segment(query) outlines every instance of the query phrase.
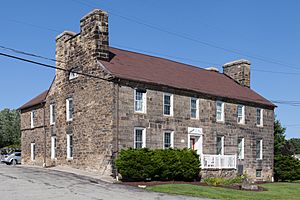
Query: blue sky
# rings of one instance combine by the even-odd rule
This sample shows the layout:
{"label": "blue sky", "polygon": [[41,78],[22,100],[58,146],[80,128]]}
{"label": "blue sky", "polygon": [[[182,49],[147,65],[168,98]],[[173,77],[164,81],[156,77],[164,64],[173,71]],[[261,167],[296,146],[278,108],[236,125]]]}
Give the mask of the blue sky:
{"label": "blue sky", "polygon": [[[40,1],[36,0],[18,1],[1,1],[0,14],[0,45],[38,54],[51,58],[55,58],[55,37],[64,30],[79,32],[79,19],[94,8],[98,8],[108,11],[109,17],[110,45],[130,50],[152,52],[151,54],[202,67],[215,66],[221,70],[224,63],[237,59],[244,58],[251,61],[251,88],[271,100],[279,100],[300,101],[300,92],[299,88],[300,68],[299,58],[300,46],[299,1],[262,1],[218,0],[202,1],[198,0],[182,1],[166,0],[162,1],[146,0],[142,1],[138,0],[64,0]],[[0,67],[1,71],[0,86],[0,109],[7,108],[17,108],[33,97],[48,88],[54,76],[54,70],[5,58],[0,56]],[[287,129],[286,133],[288,138],[300,136],[300,120],[299,115],[300,107],[281,104],[277,104],[276,114],[278,118]],[[163,29],[163,32],[135,22],[136,20]],[[175,36],[177,33],[193,40]],[[45,60],[37,60],[44,63],[55,64]],[[11,53],[1,49],[1,53]],[[275,72],[283,72],[292,74],[273,73]],[[167,34],[168,31],[176,34]],[[265,72],[255,70],[273,71]]]}

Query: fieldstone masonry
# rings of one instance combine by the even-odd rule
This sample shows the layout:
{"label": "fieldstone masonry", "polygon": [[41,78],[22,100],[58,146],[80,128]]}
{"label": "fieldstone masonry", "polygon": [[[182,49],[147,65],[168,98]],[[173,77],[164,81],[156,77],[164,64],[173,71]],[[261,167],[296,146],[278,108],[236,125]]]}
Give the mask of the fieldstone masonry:
{"label": "fieldstone masonry", "polygon": [[[48,166],[65,165],[90,170],[96,170],[103,174],[111,174],[112,170],[111,162],[112,156],[121,149],[134,146],[134,127],[146,127],[146,148],[163,148],[163,131],[168,130],[174,131],[174,147],[183,148],[188,146],[188,127],[198,127],[203,129],[203,138],[202,153],[207,154],[216,154],[216,139],[218,135],[224,136],[225,155],[237,154],[238,138],[245,137],[245,160],[238,160],[238,165],[243,165],[243,170],[252,178],[256,178],[256,169],[262,169],[262,180],[271,180],[273,173],[273,137],[274,109],[263,105],[216,97],[168,87],[114,78],[106,69],[100,61],[109,61],[112,56],[109,52],[108,35],[108,20],[107,13],[96,9],[80,20],[81,31],[79,34],[65,31],[56,38],[56,66],[62,70],[56,70],[56,76],[50,88],[44,103],[21,111],[22,147],[23,163]],[[248,61],[243,60],[233,63],[224,65],[224,73],[246,87],[250,87],[250,65]],[[147,112],[143,114],[134,112],[134,92],[136,88],[145,89],[147,96]],[[172,93],[174,100],[174,116],[163,116],[163,93]],[[202,176],[233,176],[237,174],[237,170],[202,170]],[[221,123],[216,122],[216,99],[225,102],[225,121]],[[199,119],[190,119],[190,97],[199,98]],[[72,98],[74,103],[73,121],[66,122],[66,98]],[[245,124],[237,124],[237,104],[245,104]],[[256,139],[263,139],[263,160],[255,160]],[[73,134],[73,159],[67,159],[67,134]],[[264,109],[263,116],[263,127],[256,126],[256,107]],[[57,140],[56,158],[52,160],[50,155],[51,143],[51,136],[56,136]],[[36,128],[30,128],[30,114],[31,110],[37,110]],[[36,158],[33,162],[30,158],[30,146],[31,142],[36,142]],[[55,125],[50,125],[50,104],[55,105]],[[69,80],[70,71],[79,73],[77,78]],[[81,74],[91,74],[95,77],[86,76]]]}
{"label": "fieldstone masonry", "polygon": [[250,65],[251,63],[247,60],[242,59],[240,60],[239,60],[227,63],[223,65],[223,70],[224,74],[228,76],[243,86],[249,87],[250,89]]}

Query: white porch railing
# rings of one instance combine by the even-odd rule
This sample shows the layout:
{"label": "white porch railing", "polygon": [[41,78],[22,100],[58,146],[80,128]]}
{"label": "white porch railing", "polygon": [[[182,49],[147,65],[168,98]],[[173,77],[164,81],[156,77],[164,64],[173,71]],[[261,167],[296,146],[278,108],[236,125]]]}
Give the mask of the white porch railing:
{"label": "white porch railing", "polygon": [[214,155],[202,154],[200,155],[201,161],[201,165],[202,169],[236,169],[237,159],[236,155]]}

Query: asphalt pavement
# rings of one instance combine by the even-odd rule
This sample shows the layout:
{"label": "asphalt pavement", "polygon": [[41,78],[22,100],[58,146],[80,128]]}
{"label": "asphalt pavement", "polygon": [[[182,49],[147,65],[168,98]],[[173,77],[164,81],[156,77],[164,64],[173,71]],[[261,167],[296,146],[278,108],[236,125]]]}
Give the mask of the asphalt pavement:
{"label": "asphalt pavement", "polygon": [[0,164],[0,199],[27,200],[40,200],[44,199],[67,200],[189,200],[200,199],[202,198],[197,198],[182,196],[178,196],[148,191],[147,190],[119,184],[115,184],[104,182],[100,180],[72,173],[41,168],[24,166],[8,166],[4,164]]}

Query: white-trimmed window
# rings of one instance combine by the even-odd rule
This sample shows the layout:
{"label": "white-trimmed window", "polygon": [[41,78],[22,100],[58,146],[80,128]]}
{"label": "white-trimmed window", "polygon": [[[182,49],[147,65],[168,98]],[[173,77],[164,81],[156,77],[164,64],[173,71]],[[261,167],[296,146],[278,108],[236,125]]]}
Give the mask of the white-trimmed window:
{"label": "white-trimmed window", "polygon": [[57,142],[57,137],[55,136],[51,136],[51,159],[55,159],[56,157]]}
{"label": "white-trimmed window", "polygon": [[245,122],[245,106],[243,105],[237,105],[237,123],[240,124],[244,124]]}
{"label": "white-trimmed window", "polygon": [[258,178],[262,177],[262,170],[261,169],[257,169],[256,172],[256,177]]}
{"label": "white-trimmed window", "polygon": [[134,111],[138,113],[146,113],[146,90],[142,90],[136,89],[134,91]]}
{"label": "white-trimmed window", "polygon": [[261,139],[257,140],[256,141],[256,159],[258,160],[262,160],[263,158],[263,140]]}
{"label": "white-trimmed window", "polygon": [[190,106],[191,118],[194,119],[198,119],[199,117],[199,99],[195,98],[191,98],[190,101]]}
{"label": "white-trimmed window", "polygon": [[216,145],[217,151],[217,155],[224,155],[224,136],[217,136],[217,141]]}
{"label": "white-trimmed window", "polygon": [[55,123],[55,106],[56,105],[52,104],[50,106],[50,125],[54,125]]}
{"label": "white-trimmed window", "polygon": [[31,113],[30,118],[30,127],[33,128],[35,127],[35,123],[34,125],[36,115],[36,111],[31,111],[30,115]]}
{"label": "white-trimmed window", "polygon": [[146,147],[146,129],[144,128],[138,128],[138,127],[134,129],[134,147],[135,149],[144,148]]}
{"label": "white-trimmed window", "polygon": [[216,103],[216,121],[219,122],[224,122],[224,102],[218,101]]}
{"label": "white-trimmed window", "polygon": [[78,74],[76,72],[70,71],[69,76],[69,80],[70,80],[74,79],[78,77]]}
{"label": "white-trimmed window", "polygon": [[256,111],[256,125],[259,126],[263,126],[263,109],[259,108],[257,108]]}
{"label": "white-trimmed window", "polygon": [[72,98],[68,98],[67,100],[66,98],[66,120],[68,121],[72,121],[73,119],[73,110],[74,112],[73,104],[73,100]]}
{"label": "white-trimmed window", "polygon": [[174,146],[174,132],[172,131],[165,131],[163,137],[163,143],[164,141],[163,148],[165,149],[169,148],[173,148]]}
{"label": "white-trimmed window", "polygon": [[73,134],[67,134],[67,159],[73,159]]}
{"label": "white-trimmed window", "polygon": [[31,143],[31,160],[34,161],[36,156],[36,147],[35,143]]}
{"label": "white-trimmed window", "polygon": [[163,96],[163,114],[167,116],[173,116],[173,95],[171,94],[166,94],[166,92]]}
{"label": "white-trimmed window", "polygon": [[244,159],[244,138],[238,138],[238,159]]}

